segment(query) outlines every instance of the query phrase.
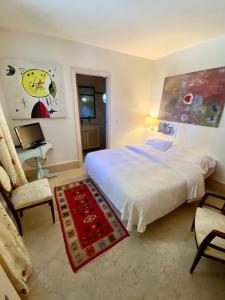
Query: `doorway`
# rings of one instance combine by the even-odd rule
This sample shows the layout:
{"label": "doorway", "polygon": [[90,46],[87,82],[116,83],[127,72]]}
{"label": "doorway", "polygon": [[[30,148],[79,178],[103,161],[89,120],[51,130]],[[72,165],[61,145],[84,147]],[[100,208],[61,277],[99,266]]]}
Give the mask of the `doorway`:
{"label": "doorway", "polygon": [[107,77],[94,75],[86,74],[79,72],[75,72],[76,86],[76,92],[78,108],[79,125],[80,134],[77,136],[80,136],[80,143],[77,144],[80,145],[81,158],[83,162],[88,153],[94,151],[106,148],[108,143],[107,128],[107,102],[108,98],[107,87]]}

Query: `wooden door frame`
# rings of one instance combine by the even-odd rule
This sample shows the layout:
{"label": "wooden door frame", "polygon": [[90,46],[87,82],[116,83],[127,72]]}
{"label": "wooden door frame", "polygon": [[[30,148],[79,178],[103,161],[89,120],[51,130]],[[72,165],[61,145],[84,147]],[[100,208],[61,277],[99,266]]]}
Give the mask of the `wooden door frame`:
{"label": "wooden door frame", "polygon": [[110,127],[111,104],[110,106],[111,100],[111,73],[106,71],[91,69],[75,67],[72,67],[71,73],[72,75],[73,100],[74,103],[75,129],[77,141],[78,151],[78,157],[80,164],[81,168],[83,165],[83,155],[81,139],[81,127],[80,122],[79,107],[78,100],[79,102],[77,88],[76,74],[79,74],[93,76],[97,76],[104,77],[106,80],[106,93],[107,97],[106,106],[106,148],[109,148],[111,144],[110,135],[110,131],[111,125]]}

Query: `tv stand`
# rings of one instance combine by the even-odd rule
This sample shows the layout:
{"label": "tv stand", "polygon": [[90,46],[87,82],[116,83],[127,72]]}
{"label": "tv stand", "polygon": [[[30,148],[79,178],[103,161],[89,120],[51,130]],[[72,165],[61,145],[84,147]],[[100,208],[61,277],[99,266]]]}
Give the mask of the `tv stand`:
{"label": "tv stand", "polygon": [[33,158],[35,158],[36,162],[36,176],[38,179],[46,177],[50,178],[51,177],[57,176],[57,174],[56,173],[52,173],[47,169],[43,169],[41,163],[40,158],[45,159],[46,159],[46,155],[48,151],[49,150],[54,148],[50,142],[46,142],[37,146],[37,147],[24,150],[22,148],[18,148],[16,149],[21,163],[22,164],[27,160]]}

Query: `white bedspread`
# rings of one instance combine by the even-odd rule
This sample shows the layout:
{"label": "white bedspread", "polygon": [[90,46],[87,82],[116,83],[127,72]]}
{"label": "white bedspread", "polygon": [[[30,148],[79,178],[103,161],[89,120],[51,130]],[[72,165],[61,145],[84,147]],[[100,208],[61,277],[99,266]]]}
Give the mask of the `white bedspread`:
{"label": "white bedspread", "polygon": [[137,232],[144,232],[148,224],[172,211],[187,200],[202,197],[205,191],[203,172],[199,166],[178,158],[174,155],[155,150],[144,144],[130,146],[122,148],[110,149],[93,152],[88,154],[85,160],[85,167],[89,175],[97,184],[103,192],[121,213],[122,220],[126,220],[128,230],[131,230],[133,225],[137,225]]}

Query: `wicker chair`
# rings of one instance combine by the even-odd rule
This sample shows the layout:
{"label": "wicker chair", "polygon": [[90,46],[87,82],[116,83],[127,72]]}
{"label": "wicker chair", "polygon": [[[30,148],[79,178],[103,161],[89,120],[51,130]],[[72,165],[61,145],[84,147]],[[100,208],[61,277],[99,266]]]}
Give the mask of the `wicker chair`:
{"label": "wicker chair", "polygon": [[17,224],[20,235],[22,235],[22,227],[18,213],[22,216],[23,211],[30,208],[41,205],[45,204],[49,204],[51,211],[53,223],[55,223],[53,200],[52,193],[47,178],[37,180],[23,185],[15,188],[14,189],[12,185],[9,177],[4,168],[0,165],[0,191],[2,195],[13,215]]}
{"label": "wicker chair", "polygon": [[192,227],[195,231],[195,236],[197,248],[197,253],[190,270],[192,274],[194,270],[202,256],[204,256],[218,261],[225,262],[225,196],[223,195],[208,191],[203,197],[199,204],[198,208],[197,208]]}

